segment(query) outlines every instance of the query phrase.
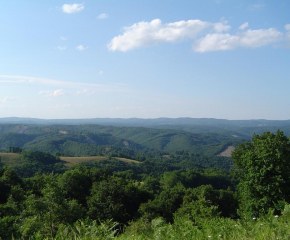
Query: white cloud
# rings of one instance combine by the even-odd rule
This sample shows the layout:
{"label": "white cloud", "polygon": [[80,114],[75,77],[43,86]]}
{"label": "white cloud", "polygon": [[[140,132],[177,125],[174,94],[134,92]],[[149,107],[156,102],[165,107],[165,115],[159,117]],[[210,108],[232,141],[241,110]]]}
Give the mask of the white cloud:
{"label": "white cloud", "polygon": [[68,39],[67,38],[62,36],[61,38],[60,36],[60,40],[64,41]]}
{"label": "white cloud", "polygon": [[123,34],[113,38],[107,46],[109,50],[114,51],[121,51],[125,52],[129,50],[146,46],[150,46],[158,43],[167,42],[175,42],[187,38],[193,39],[206,30],[207,31],[219,32],[228,31],[231,27],[222,22],[216,23],[211,23],[198,20],[181,21],[172,23],[162,24],[161,19],[156,19],[149,22],[140,22],[132,25],[132,26],[123,28]]}
{"label": "white cloud", "polygon": [[40,91],[39,94],[42,94],[48,97],[56,97],[63,96],[65,95],[65,91],[60,89],[54,91],[53,92],[49,91]]}
{"label": "white cloud", "polygon": [[249,30],[243,32],[239,32],[234,35],[220,33],[210,34],[206,35],[205,37],[198,40],[194,43],[192,49],[196,52],[203,52],[223,50],[228,50],[233,49],[238,47],[255,48],[271,44],[283,40],[283,33],[280,32],[273,28],[269,29]]}
{"label": "white cloud", "polygon": [[52,94],[53,98],[54,97],[64,96],[65,95],[65,91],[60,89],[59,90],[55,90]]}
{"label": "white cloud", "polygon": [[83,51],[89,47],[85,47],[82,45],[80,45],[76,47],[77,50],[82,51]]}
{"label": "white cloud", "polygon": [[76,95],[83,95],[81,94],[91,95],[95,93],[95,91],[91,91],[87,89],[85,89],[81,91],[77,91]]}
{"label": "white cloud", "polygon": [[[70,88],[77,89],[84,88],[93,89],[100,92],[117,92],[128,91],[128,89],[125,89],[124,85],[116,84],[102,84],[90,83],[80,82],[64,81],[51,79],[23,76],[1,75],[0,76],[0,83],[9,83],[22,84],[41,85],[39,86],[46,85],[55,87]],[[42,94],[48,93],[49,94],[52,92],[42,91]]]}
{"label": "white cloud", "polygon": [[74,3],[76,4],[64,4],[62,7],[63,12],[70,14],[73,13],[77,13],[83,10],[84,10],[84,4],[78,4]]}
{"label": "white cloud", "polygon": [[19,98],[20,97],[15,97],[5,96],[2,101],[2,102],[6,102],[10,100],[18,100]]}
{"label": "white cloud", "polygon": [[290,24],[286,24],[285,27],[286,32],[285,35],[285,40],[286,40],[284,44],[285,49],[286,48],[290,48]]}
{"label": "white cloud", "polygon": [[57,49],[60,49],[58,50],[63,51],[67,49],[67,46],[58,46]]}
{"label": "white cloud", "polygon": [[249,8],[251,10],[256,10],[264,7],[264,5],[260,4],[252,4],[254,5],[250,5]]}
{"label": "white cloud", "polygon": [[103,71],[99,71],[98,75],[102,75],[104,72]]}
{"label": "white cloud", "polygon": [[239,29],[243,30],[249,26],[248,22],[246,22],[240,26]]}
{"label": "white cloud", "polygon": [[108,18],[108,14],[104,13],[103,13],[99,15],[98,18],[99,19],[103,19]]}

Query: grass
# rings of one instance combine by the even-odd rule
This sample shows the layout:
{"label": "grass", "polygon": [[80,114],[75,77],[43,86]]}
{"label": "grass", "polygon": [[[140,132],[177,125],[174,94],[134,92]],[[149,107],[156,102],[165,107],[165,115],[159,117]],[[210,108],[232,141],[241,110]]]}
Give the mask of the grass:
{"label": "grass", "polygon": [[[60,160],[62,160],[65,166],[69,167],[77,164],[83,162],[95,162],[105,160],[108,158],[105,156],[91,156],[89,157],[60,157]],[[10,166],[14,166],[19,165],[22,163],[20,154],[16,153],[0,153],[1,161],[4,164]],[[117,157],[114,159],[128,163],[132,163],[139,164],[142,163],[138,161],[125,158],[121,158]]]}
{"label": "grass", "polygon": [[[69,167],[77,164],[83,162],[95,162],[105,160],[108,158],[104,156],[91,156],[89,157],[60,157],[60,158],[63,162],[65,166]],[[114,159],[117,159],[124,162],[129,163],[134,163],[138,164],[141,162],[137,162],[139,161],[124,158],[120,158],[118,157]]]}
{"label": "grass", "polygon": [[92,221],[88,219],[77,221],[73,226],[69,225],[60,225],[56,233],[55,237],[50,238],[42,234],[29,238],[36,240],[41,239],[62,240],[66,239],[85,240],[98,239],[135,240],[150,240],[154,239],[165,240],[173,239],[192,240],[192,239],[199,240],[277,240],[290,240],[290,230],[289,223],[290,217],[289,212],[290,206],[288,205],[281,216],[268,215],[261,219],[236,220],[225,218],[209,218],[203,219],[197,224],[191,221],[184,216],[180,218],[175,218],[174,223],[167,223],[161,218],[156,218],[150,222],[140,219],[129,224],[129,226],[122,228],[123,232],[118,228],[118,224],[110,220],[103,222]]}
{"label": "grass", "polygon": [[236,149],[235,148],[234,146],[228,146],[227,149],[220,153],[218,156],[231,157],[232,152]]}
{"label": "grass", "polygon": [[20,154],[16,153],[0,153],[1,161],[4,164],[10,166],[14,166],[18,165],[22,163],[21,160]]}

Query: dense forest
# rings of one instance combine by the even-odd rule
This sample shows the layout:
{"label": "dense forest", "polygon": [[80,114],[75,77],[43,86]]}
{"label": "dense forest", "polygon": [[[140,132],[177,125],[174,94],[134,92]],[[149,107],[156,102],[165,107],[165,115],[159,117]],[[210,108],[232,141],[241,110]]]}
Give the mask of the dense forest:
{"label": "dense forest", "polygon": [[[91,125],[70,126],[1,125],[0,144],[2,151],[0,155],[0,239],[183,239],[289,239],[290,233],[289,223],[290,219],[290,175],[290,142],[283,132],[256,134],[249,140],[233,137],[220,133],[195,134],[184,131],[168,129],[131,128]],[[96,156],[97,161],[84,161],[68,165],[64,159],[79,159],[75,156]],[[231,158],[217,155],[229,146],[236,146]]]}

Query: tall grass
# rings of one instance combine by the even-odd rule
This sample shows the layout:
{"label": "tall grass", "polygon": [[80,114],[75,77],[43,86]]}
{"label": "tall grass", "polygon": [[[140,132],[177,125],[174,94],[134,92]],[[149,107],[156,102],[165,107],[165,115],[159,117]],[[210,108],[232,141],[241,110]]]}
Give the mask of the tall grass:
{"label": "tall grass", "polygon": [[72,226],[60,225],[56,234],[53,238],[36,234],[29,239],[49,239],[60,240],[64,239],[85,240],[95,239],[102,240],[108,239],[127,240],[144,240],[151,239],[166,240],[170,239],[193,240],[191,239],[203,240],[207,239],[214,240],[278,240],[276,239],[285,240],[290,239],[290,205],[287,204],[283,212],[280,216],[275,216],[272,212],[261,218],[252,218],[246,217],[243,219],[235,220],[227,218],[209,218],[200,220],[196,225],[185,216],[175,218],[172,224],[166,222],[161,218],[154,219],[150,222],[140,219],[131,223],[121,232],[118,228],[118,224],[111,221],[100,223],[96,221],[86,220],[78,221]]}

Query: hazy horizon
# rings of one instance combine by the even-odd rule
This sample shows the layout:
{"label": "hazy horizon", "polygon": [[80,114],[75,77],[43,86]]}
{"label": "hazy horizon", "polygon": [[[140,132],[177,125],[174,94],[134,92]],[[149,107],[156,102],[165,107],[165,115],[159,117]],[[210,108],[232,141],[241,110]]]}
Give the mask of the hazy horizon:
{"label": "hazy horizon", "polygon": [[1,41],[0,76],[0,118],[9,117],[49,119],[132,118],[154,119],[159,118],[211,118],[233,120],[290,120],[289,105],[290,73],[289,69],[290,57],[290,2],[286,0],[277,1],[263,0],[251,1],[216,0],[196,1],[192,0],[170,1],[162,0],[158,1],[148,0],[139,1],[127,0],[118,2],[110,0],[65,1],[53,0],[44,2],[14,0],[2,2],[0,18]]}
{"label": "hazy horizon", "polygon": [[131,117],[125,118],[127,117],[121,118],[123,117],[118,118],[110,117],[106,117],[86,118],[42,118],[22,117],[18,117],[13,116],[9,117],[0,117],[0,119],[7,119],[11,118],[24,119],[29,119],[48,120],[82,120],[101,119],[113,119],[111,120],[118,119],[126,120],[133,119],[148,120],[167,119],[211,119],[218,120],[237,121],[290,121],[290,119],[235,119],[217,118],[209,118],[211,117],[206,118],[202,118],[186,117],[171,117],[173,118],[168,117],[164,117],[148,118]]}

